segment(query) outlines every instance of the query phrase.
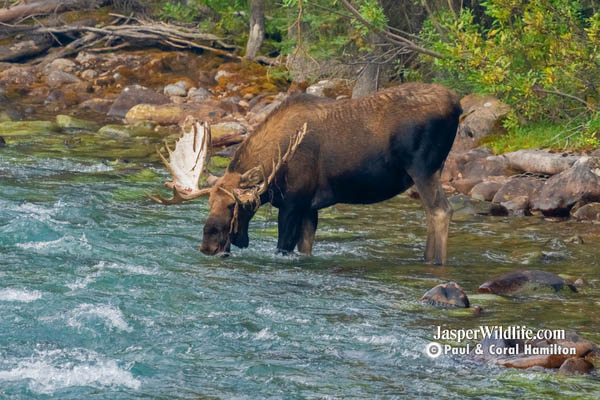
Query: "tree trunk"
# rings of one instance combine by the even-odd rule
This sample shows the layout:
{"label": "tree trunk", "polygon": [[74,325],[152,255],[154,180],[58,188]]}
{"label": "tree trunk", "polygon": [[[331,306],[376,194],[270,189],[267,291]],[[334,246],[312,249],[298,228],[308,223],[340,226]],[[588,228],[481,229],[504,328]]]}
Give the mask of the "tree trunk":
{"label": "tree trunk", "polygon": [[250,0],[250,28],[246,51],[246,57],[253,60],[256,56],[263,42],[265,31],[264,4],[264,0]]}
{"label": "tree trunk", "polygon": [[[378,90],[378,84],[380,69],[380,65],[376,63],[377,57],[381,52],[376,48],[371,53],[368,58],[372,63],[367,64],[361,71],[352,92],[352,98],[359,98],[364,97]],[[368,40],[372,43],[376,43],[376,35],[370,34]]]}
{"label": "tree trunk", "polygon": [[352,91],[352,98],[359,98],[364,97],[372,93],[376,92],[378,88],[378,84],[379,70],[380,66],[376,64],[367,64],[360,74]]}

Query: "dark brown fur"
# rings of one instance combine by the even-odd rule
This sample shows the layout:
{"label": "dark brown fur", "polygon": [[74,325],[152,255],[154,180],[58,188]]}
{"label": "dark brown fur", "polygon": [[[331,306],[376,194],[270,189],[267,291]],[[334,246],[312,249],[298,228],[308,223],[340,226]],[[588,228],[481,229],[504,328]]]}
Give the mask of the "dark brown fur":
{"label": "dark brown fur", "polygon": [[[261,203],[269,202],[279,209],[279,230],[278,251],[291,252],[297,245],[300,252],[310,253],[318,219],[317,210],[338,203],[368,204],[388,199],[416,184],[425,205],[429,229],[426,259],[445,263],[450,210],[439,182],[439,175],[455,136],[461,109],[456,94],[441,86],[418,83],[410,83],[384,90],[359,100],[333,101],[303,94],[291,97],[272,113],[243,144],[237,151],[224,176],[217,184],[231,191],[238,184],[240,175],[261,164],[269,174],[272,160],[278,156],[279,148],[286,149],[291,136],[307,122],[308,132],[293,157],[277,175],[275,181],[261,199]],[[229,250],[229,243],[213,240],[208,230],[213,232],[216,219],[231,220],[233,213],[225,210],[232,208],[232,199],[225,199],[226,194],[216,188],[211,195],[211,212],[206,224],[202,251],[208,254]],[[234,245],[247,246],[247,224],[253,214],[249,209],[239,213],[240,231],[230,236]]]}

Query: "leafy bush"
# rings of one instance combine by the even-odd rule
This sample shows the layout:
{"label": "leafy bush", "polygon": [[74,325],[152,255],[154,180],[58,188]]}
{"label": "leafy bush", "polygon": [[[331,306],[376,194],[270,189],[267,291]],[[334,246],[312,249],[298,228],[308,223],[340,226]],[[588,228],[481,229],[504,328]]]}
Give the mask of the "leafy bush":
{"label": "leafy bush", "polygon": [[598,144],[598,122],[600,116],[598,112],[600,65],[600,12],[586,14],[579,0],[487,0],[483,5],[489,22],[485,24],[477,20],[470,9],[465,8],[458,15],[448,12],[441,12],[426,22],[421,33],[429,47],[445,56],[440,59],[424,58],[432,67],[438,80],[464,93],[473,92],[492,94],[509,103],[516,112],[505,123],[512,132],[518,127],[531,122],[542,121],[561,124],[576,123],[583,128],[578,143],[592,146]]}

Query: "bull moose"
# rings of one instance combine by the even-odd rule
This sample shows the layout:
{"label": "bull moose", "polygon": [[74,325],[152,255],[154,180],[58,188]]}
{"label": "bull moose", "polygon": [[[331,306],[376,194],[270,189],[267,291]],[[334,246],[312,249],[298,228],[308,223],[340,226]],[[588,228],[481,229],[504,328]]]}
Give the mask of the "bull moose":
{"label": "bull moose", "polygon": [[198,180],[206,162],[211,131],[207,124],[194,123],[193,129],[179,139],[173,152],[167,147],[171,162],[159,153],[175,179],[165,185],[173,189],[174,197],[170,199],[157,195],[149,197],[162,204],[174,204],[209,194],[210,212],[204,226],[201,250],[206,255],[229,254],[231,244],[244,249],[249,244],[248,224],[260,205],[270,203],[278,209],[278,252],[287,253],[297,250],[310,256],[317,227],[319,210],[337,203],[368,204],[386,200],[415,185],[425,208],[428,229],[425,256],[425,261],[440,264],[446,263],[448,230],[452,211],[440,184],[441,170],[454,140],[462,110],[456,94],[439,84],[408,83],[383,90],[361,99],[330,100],[305,94],[291,96],[266,118],[237,150],[224,175],[210,188],[198,188]]}

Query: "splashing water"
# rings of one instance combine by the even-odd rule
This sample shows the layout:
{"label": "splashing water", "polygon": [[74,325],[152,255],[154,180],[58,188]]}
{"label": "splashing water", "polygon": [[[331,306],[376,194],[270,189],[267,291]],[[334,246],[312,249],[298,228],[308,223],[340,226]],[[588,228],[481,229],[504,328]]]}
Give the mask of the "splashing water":
{"label": "splashing water", "polygon": [[[431,267],[420,262],[425,240],[425,221],[419,204],[403,196],[373,206],[338,206],[321,211],[314,257],[281,257],[273,255],[276,242],[276,211],[264,206],[251,224],[249,249],[234,249],[231,258],[206,258],[197,250],[208,205],[202,200],[168,209],[147,201],[142,193],[159,185],[164,174],[141,164],[110,168],[96,160],[58,159],[41,156],[24,156],[11,148],[0,151],[0,391],[6,398],[42,398],[79,399],[97,396],[114,399],[153,398],[440,398],[535,398],[556,395],[566,398],[594,398],[600,390],[599,377],[562,378],[547,370],[521,371],[470,363],[464,358],[445,356],[432,360],[422,353],[438,325],[453,328],[500,324],[571,330],[600,343],[599,288],[599,226],[568,222],[558,224],[534,218],[506,218],[468,217],[452,223],[449,247],[450,267]],[[575,294],[564,292],[515,298],[472,296],[471,302],[486,309],[482,317],[431,308],[418,302],[422,294],[437,283],[455,279],[472,295],[480,284],[492,277],[523,266],[585,278],[592,286]],[[581,234],[585,244],[569,243],[568,237]]]}

